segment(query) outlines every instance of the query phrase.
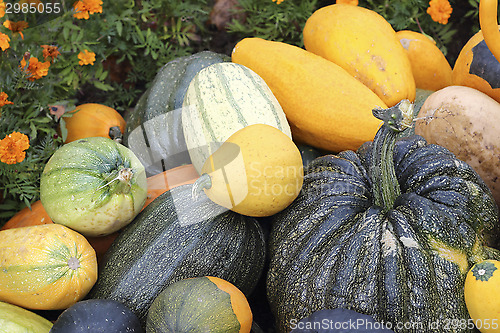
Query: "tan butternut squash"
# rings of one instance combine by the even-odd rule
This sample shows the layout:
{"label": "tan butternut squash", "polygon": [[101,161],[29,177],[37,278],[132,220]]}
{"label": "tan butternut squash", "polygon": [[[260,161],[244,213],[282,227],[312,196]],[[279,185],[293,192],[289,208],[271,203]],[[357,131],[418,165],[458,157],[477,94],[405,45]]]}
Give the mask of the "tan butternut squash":
{"label": "tan butternut squash", "polygon": [[414,100],[415,96],[415,83],[410,62],[391,25],[380,15],[374,11],[358,6],[354,6],[347,4],[335,4],[320,8],[308,18],[303,31],[303,37],[306,50],[321,56],[337,64],[373,91],[389,106],[393,106],[403,99]]}
{"label": "tan butternut squash", "polygon": [[371,90],[352,76],[344,69],[332,62],[296,46],[280,42],[270,41],[259,38],[246,38],[237,43],[232,53],[232,61],[248,67],[262,77],[273,93],[282,107],[292,130],[292,137],[297,142],[302,142],[321,149],[336,152],[348,149],[357,149],[362,143],[372,140],[381,122],[372,115],[372,109],[377,107],[386,108],[386,104]]}

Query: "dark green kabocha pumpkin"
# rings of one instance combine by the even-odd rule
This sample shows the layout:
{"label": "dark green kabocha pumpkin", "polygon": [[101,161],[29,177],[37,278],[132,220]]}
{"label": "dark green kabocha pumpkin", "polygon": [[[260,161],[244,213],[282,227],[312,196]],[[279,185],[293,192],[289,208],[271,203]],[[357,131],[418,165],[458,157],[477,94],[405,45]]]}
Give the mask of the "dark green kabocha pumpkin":
{"label": "dark green kabocha pumpkin", "polygon": [[124,144],[134,152],[145,166],[147,175],[150,176],[181,165],[191,163],[184,138],[181,119],[181,110],[184,96],[193,77],[202,69],[213,64],[231,60],[227,55],[208,51],[203,51],[191,55],[177,58],[167,63],[161,68],[148,88],[140,98],[133,111],[126,114],[125,119],[127,124],[124,135]]}
{"label": "dark green kabocha pumpkin", "polygon": [[[379,322],[408,323],[398,332],[426,332],[425,327],[440,320],[465,320],[469,319],[463,292],[465,276],[472,264],[482,259],[499,256],[497,251],[484,245],[496,241],[498,233],[498,209],[488,188],[472,168],[441,146],[427,144],[423,138],[418,136],[398,138],[400,132],[412,124],[412,104],[405,100],[390,109],[374,109],[374,115],[384,121],[373,142],[362,146],[357,152],[345,151],[339,154],[320,157],[311,162],[305,171],[303,188],[297,199],[283,211],[273,216],[273,228],[269,239],[270,253],[270,267],[267,278],[267,294],[280,332],[288,332],[290,320],[305,317],[318,310],[329,308],[345,308],[369,315]],[[453,326],[449,332],[465,332],[469,330]],[[421,323],[425,329],[411,328],[411,323]]]}
{"label": "dark green kabocha pumpkin", "polygon": [[121,302],[131,309],[145,325],[148,309],[153,301],[168,285],[182,279],[203,276],[213,276],[226,280],[234,285],[246,295],[250,294],[256,285],[263,270],[266,246],[262,229],[255,218],[247,217],[226,209],[214,203],[203,194],[195,201],[192,197],[192,185],[181,185],[163,193],[142,210],[132,223],[122,230],[105,255],[100,265],[99,279],[86,297],[90,299],[111,299]]}
{"label": "dark green kabocha pumpkin", "polygon": [[143,333],[144,331],[138,318],[131,310],[121,303],[110,299],[92,299],[78,302],[66,309],[59,315],[52,328],[49,333],[80,333],[89,332],[97,333],[118,332]]}

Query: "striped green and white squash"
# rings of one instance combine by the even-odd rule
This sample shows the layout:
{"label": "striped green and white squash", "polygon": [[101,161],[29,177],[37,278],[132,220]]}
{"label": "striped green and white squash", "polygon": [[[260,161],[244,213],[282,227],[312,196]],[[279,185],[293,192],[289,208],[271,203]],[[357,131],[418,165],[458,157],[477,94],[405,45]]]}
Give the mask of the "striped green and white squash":
{"label": "striped green and white squash", "polygon": [[285,115],[279,103],[263,79],[250,69],[240,64],[228,62],[214,64],[207,67],[198,72],[190,83],[183,102],[182,123],[186,143],[192,163],[199,174],[205,161],[230,135],[249,125],[261,123],[275,127],[281,130],[291,138],[291,131]]}

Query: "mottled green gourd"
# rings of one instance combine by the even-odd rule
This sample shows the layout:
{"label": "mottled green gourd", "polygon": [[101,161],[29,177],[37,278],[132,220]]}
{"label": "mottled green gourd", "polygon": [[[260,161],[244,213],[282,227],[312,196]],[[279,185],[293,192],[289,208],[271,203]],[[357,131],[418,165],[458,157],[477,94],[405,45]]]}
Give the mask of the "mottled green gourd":
{"label": "mottled green gourd", "polygon": [[[272,217],[273,227],[270,237],[270,267],[267,278],[268,297],[280,332],[288,332],[291,318],[303,318],[320,309],[346,308],[372,316],[377,322],[409,323],[397,332],[425,332],[431,324],[445,318],[468,321],[469,317],[464,299],[464,278],[471,266],[482,259],[499,257],[499,252],[485,245],[497,243],[499,234],[498,209],[487,186],[472,168],[441,146],[429,144],[420,136],[401,136],[401,132],[412,125],[413,110],[409,101],[404,101],[386,110],[374,109],[374,115],[385,122],[372,142],[368,142],[355,152],[346,150],[337,155],[326,155],[313,160],[306,169],[301,194],[288,208]],[[450,332],[470,332],[469,328],[452,327]],[[411,328],[411,322],[423,325],[420,329]]]}
{"label": "mottled green gourd", "polygon": [[256,219],[244,216],[228,210],[214,203],[202,192],[197,201],[192,198],[192,185],[181,185],[163,193],[141,211],[131,224],[122,230],[107,252],[100,266],[99,279],[86,298],[113,299],[123,303],[128,307],[145,323],[148,309],[159,293],[172,283],[182,279],[198,276],[215,276],[226,280],[234,285],[246,295],[252,292],[263,270],[265,253],[265,243],[262,228]]}

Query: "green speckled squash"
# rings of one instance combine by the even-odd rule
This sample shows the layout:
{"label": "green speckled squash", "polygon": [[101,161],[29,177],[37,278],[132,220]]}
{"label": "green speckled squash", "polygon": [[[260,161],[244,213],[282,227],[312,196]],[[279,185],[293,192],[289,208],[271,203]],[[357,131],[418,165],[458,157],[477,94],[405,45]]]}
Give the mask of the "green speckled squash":
{"label": "green speckled squash", "polygon": [[65,225],[87,236],[102,236],[110,234],[130,223],[143,207],[147,196],[147,187],[145,171],[142,164],[130,149],[108,138],[98,137],[93,137],[74,141],[64,145],[56,151],[47,163],[41,176],[40,199],[44,208],[54,223]]}
{"label": "green speckled squash", "polygon": [[202,69],[215,63],[230,61],[230,56],[209,51],[203,51],[189,56],[180,57],[169,62],[160,69],[148,88],[140,98],[133,111],[129,112],[125,118],[127,123],[124,135],[124,142],[138,157],[145,166],[148,176],[153,175],[184,164],[189,164],[190,160],[184,138],[181,120],[181,110],[184,96],[193,77]]}
{"label": "green speckled squash", "polygon": [[48,333],[53,325],[50,321],[35,313],[18,306],[3,302],[0,301],[0,333]]}
{"label": "green speckled squash", "polygon": [[156,297],[149,309],[146,324],[146,332],[151,333],[176,333],[199,332],[224,333],[249,333],[251,329],[253,316],[247,300],[243,293],[233,285],[222,279],[208,276],[204,277],[190,278],[178,281],[170,285]]}
{"label": "green speckled squash", "polygon": [[102,262],[99,278],[87,298],[109,298],[124,303],[145,323],[148,309],[156,296],[170,284],[182,279],[203,276],[214,276],[230,282],[246,295],[252,292],[263,270],[265,251],[265,245],[263,231],[257,220],[229,211],[213,202],[202,193],[197,201],[192,198],[192,185],[181,185],[161,194],[142,211],[129,226],[123,229],[106,254]]}
{"label": "green speckled squash", "polygon": [[[463,289],[466,274],[473,263],[489,257],[498,257],[498,252],[485,245],[497,243],[499,234],[498,209],[488,188],[475,171],[443,147],[426,143],[422,137],[416,136],[398,138],[399,133],[412,123],[413,111],[410,103],[406,100],[387,110],[374,109],[374,115],[385,122],[373,140],[355,152],[349,151],[317,158],[306,168],[301,194],[290,206],[273,217],[273,227],[270,237],[270,267],[267,278],[268,297],[280,332],[288,332],[291,319],[305,317],[320,309],[347,308],[373,317],[378,322],[431,324],[444,319],[469,320]],[[407,327],[397,332],[426,332],[424,328],[413,330]],[[452,326],[449,332],[469,332]]]}
{"label": "green speckled squash", "polygon": [[264,80],[252,70],[245,66],[234,63],[219,63],[207,67],[196,74],[189,86],[184,99],[182,114],[182,124],[186,143],[193,166],[201,174],[201,170],[206,160],[222,143],[239,130],[249,125],[258,124],[264,124],[272,126],[280,130],[291,138],[291,130],[282,108]]}

